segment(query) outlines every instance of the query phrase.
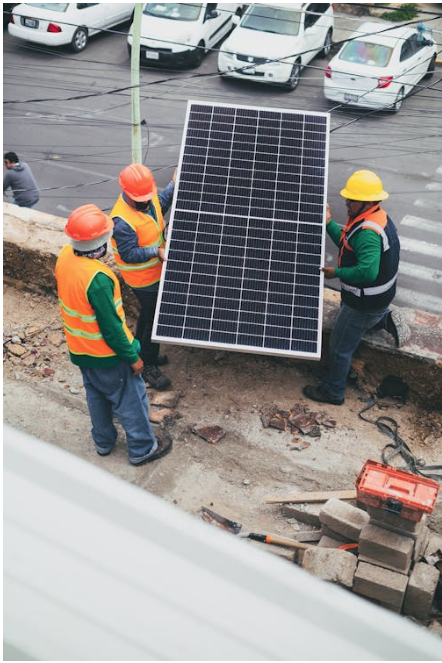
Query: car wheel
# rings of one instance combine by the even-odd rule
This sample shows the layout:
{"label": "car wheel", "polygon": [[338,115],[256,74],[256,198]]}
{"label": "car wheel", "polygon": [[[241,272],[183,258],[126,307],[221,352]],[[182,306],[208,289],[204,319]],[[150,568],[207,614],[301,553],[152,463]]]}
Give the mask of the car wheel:
{"label": "car wheel", "polygon": [[436,60],[436,56],[433,56],[433,57],[430,62],[426,73],[424,77],[425,78],[431,78],[435,70]]}
{"label": "car wheel", "polygon": [[391,108],[391,111],[397,113],[400,109],[402,105],[404,98],[405,94],[404,92],[404,88],[401,88],[395,101]]}
{"label": "car wheel", "polygon": [[88,42],[88,33],[86,28],[80,27],[75,31],[71,43],[72,48],[74,52],[79,52],[83,51],[86,47]]}
{"label": "car wheel", "polygon": [[320,54],[320,56],[324,58],[328,57],[331,51],[332,47],[332,30],[330,29],[327,33],[324,43],[323,48]]}
{"label": "car wheel", "polygon": [[205,53],[205,45],[204,41],[201,40],[198,45],[192,57],[191,63],[193,67],[199,67],[201,64],[203,60]]}
{"label": "car wheel", "polygon": [[300,61],[297,61],[293,66],[290,76],[287,82],[284,87],[288,90],[293,91],[298,85],[300,77],[301,69]]}

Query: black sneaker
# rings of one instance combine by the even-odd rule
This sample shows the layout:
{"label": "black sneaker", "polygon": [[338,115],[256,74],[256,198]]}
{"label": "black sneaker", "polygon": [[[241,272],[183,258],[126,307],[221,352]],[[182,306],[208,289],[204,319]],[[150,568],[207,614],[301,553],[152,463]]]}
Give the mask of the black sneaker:
{"label": "black sneaker", "polygon": [[410,328],[405,321],[403,313],[400,309],[395,308],[387,314],[386,325],[385,327],[388,333],[392,334],[394,338],[396,346],[399,348],[406,344],[410,338],[411,334]]}
{"label": "black sneaker", "polygon": [[149,383],[151,387],[160,391],[168,389],[171,385],[171,381],[167,376],[162,373],[158,366],[151,365],[149,366],[144,366],[142,375],[145,382]]}
{"label": "black sneaker", "polygon": [[158,459],[168,454],[172,450],[173,442],[171,437],[165,430],[161,430],[157,435],[157,446],[155,450],[146,457],[139,461],[133,460],[130,461],[132,465],[140,466]]}
{"label": "black sneaker", "polygon": [[344,398],[340,399],[333,398],[324,393],[321,386],[310,386],[308,385],[304,387],[303,392],[304,396],[312,400],[323,403],[327,403],[335,405],[342,405],[344,402]]}

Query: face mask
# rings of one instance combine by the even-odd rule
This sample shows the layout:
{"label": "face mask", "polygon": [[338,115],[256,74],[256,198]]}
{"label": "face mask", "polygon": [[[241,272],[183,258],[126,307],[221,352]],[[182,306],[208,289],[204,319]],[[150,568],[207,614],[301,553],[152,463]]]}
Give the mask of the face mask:
{"label": "face mask", "polygon": [[149,205],[149,201],[139,201],[141,202],[134,201],[134,205],[136,210],[139,211],[146,211]]}

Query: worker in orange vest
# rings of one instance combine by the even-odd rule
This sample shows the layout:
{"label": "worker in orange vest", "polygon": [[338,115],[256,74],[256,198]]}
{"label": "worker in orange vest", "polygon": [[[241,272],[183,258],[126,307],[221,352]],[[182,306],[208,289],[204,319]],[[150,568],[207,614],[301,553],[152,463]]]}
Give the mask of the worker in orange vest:
{"label": "worker in orange vest", "polygon": [[151,172],[146,166],[139,164],[131,164],[120,173],[119,182],[122,192],[110,213],[114,223],[114,230],[111,242],[115,259],[123,278],[139,300],[141,308],[135,336],[141,343],[141,357],[144,363],[143,378],[150,386],[159,390],[164,390],[171,386],[171,380],[159,369],[160,365],[167,363],[167,356],[159,354],[159,344],[152,342],[151,338],[162,268],[165,257],[164,216],[171,204],[174,190],[175,176],[163,192],[158,195],[155,180]]}
{"label": "worker in orange vest", "polygon": [[63,248],[58,258],[55,269],[62,320],[71,361],[81,369],[92,425],[92,436],[99,456],[107,456],[113,449],[117,440],[117,431],[112,420],[113,413],[126,432],[129,462],[136,466],[155,460],[168,453],[172,447],[172,441],[164,430],[156,436],[149,421],[148,403],[145,385],[141,377],[143,362],[139,355],[140,345],[128,328],[122,302],[119,282],[112,270],[99,260],[105,255],[113,227],[113,221],[94,204],[80,206],[69,215],[65,231],[72,241]]}

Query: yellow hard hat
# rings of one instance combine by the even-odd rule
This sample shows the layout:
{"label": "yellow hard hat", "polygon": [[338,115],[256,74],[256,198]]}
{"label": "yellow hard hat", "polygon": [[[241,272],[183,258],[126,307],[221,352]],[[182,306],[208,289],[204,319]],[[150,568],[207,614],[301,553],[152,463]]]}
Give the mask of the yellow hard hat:
{"label": "yellow hard hat", "polygon": [[385,200],[389,195],[383,188],[382,182],[378,176],[373,172],[368,170],[355,171],[347,181],[345,188],[340,191],[341,196],[347,199],[364,202]]}

